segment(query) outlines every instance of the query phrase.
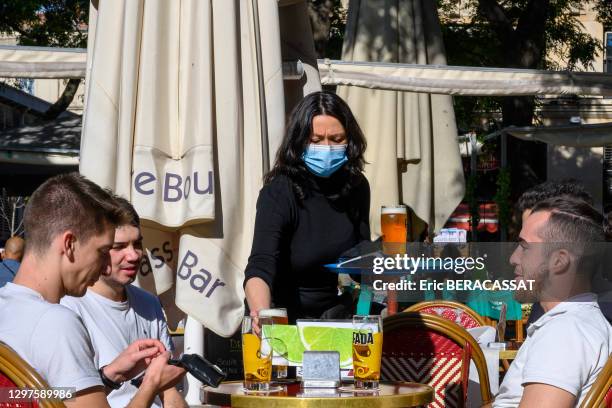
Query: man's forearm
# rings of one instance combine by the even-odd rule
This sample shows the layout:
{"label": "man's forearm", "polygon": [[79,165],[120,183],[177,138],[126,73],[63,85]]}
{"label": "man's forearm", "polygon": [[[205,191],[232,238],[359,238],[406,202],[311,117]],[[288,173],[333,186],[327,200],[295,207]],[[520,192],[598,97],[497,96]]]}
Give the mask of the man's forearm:
{"label": "man's forearm", "polygon": [[173,387],[160,394],[160,398],[162,399],[163,405],[164,408],[187,408],[189,407],[183,397],[176,388]]}
{"label": "man's forearm", "polygon": [[[103,381],[104,385],[104,391],[106,395],[110,394],[113,390],[117,389],[116,386],[114,388],[109,385],[107,385],[107,381],[110,381],[120,386],[121,383],[125,381],[124,377],[114,371],[114,369],[108,365],[100,368],[100,375]],[[105,381],[106,378],[106,383]]]}
{"label": "man's forearm", "polygon": [[152,404],[157,393],[157,390],[155,386],[147,382],[143,381],[143,382],[134,396],[126,408],[149,408]]}

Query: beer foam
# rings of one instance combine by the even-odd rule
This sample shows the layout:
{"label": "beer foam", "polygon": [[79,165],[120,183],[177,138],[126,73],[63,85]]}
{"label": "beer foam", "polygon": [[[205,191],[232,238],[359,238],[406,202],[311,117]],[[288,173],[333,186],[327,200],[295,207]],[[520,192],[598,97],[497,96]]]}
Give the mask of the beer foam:
{"label": "beer foam", "polygon": [[261,309],[258,313],[259,317],[282,317],[286,318],[287,317],[287,313],[286,309]]}
{"label": "beer foam", "polygon": [[382,207],[381,210],[381,214],[407,214],[407,208],[405,207],[401,207],[397,206],[399,207]]}

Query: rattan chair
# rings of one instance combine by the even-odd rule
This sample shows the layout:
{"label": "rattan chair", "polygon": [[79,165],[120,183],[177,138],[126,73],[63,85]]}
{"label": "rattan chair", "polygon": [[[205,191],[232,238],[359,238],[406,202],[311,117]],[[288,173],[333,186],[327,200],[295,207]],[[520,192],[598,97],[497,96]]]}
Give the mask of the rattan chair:
{"label": "rattan chair", "polygon": [[[426,301],[418,303],[404,310],[404,312],[417,312],[435,314],[454,322],[467,329],[477,327],[486,326],[486,320],[475,311],[464,304],[458,302],[441,300],[439,301]],[[461,313],[456,312],[460,309]]]}
{"label": "rattan chair", "polygon": [[612,355],[610,355],[606,364],[603,369],[599,374],[595,382],[590,389],[579,408],[612,408]]}
{"label": "rattan chair", "polygon": [[[37,372],[14,351],[4,343],[0,342],[0,387],[4,388],[9,387],[14,387],[34,389],[48,389],[50,388]],[[4,402],[1,404],[3,408],[24,408],[28,407],[53,408],[65,408],[64,403],[57,400],[46,399],[31,403],[22,403],[24,402],[14,403]]]}
{"label": "rattan chair", "polygon": [[[404,310],[410,312],[418,312],[435,314],[454,322],[467,329],[476,327],[489,326],[495,327],[495,324],[492,324],[489,319],[482,316],[468,306],[464,304],[452,301],[427,301],[418,303]],[[504,371],[508,372],[510,365],[510,361],[503,359],[501,360]],[[516,331],[522,333],[523,328],[522,323],[517,322]],[[456,311],[461,310],[460,316]],[[518,336],[522,342],[522,336]]]}
{"label": "rattan chair", "polygon": [[466,403],[469,367],[470,359],[474,361],[479,376],[481,397],[484,404],[492,400],[485,358],[475,339],[462,327],[446,319],[433,314],[414,312],[403,312],[384,319],[383,324],[384,335],[381,374],[382,380],[410,381],[428,384],[435,389],[434,400],[428,407],[432,408],[455,407],[464,407]]}

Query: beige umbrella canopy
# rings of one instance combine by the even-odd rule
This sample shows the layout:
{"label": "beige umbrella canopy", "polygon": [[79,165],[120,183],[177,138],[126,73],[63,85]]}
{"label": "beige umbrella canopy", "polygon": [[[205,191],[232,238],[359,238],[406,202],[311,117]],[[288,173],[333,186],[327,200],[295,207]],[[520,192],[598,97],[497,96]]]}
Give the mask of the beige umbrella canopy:
{"label": "beige umbrella canopy", "polygon": [[[143,219],[145,244],[150,259],[139,275],[140,284],[161,293],[171,288],[176,280],[176,303],[179,308],[218,334],[226,336],[233,334],[243,315],[243,272],[250,250],[257,197],[261,184],[268,144],[277,146],[282,136],[284,112],[278,17],[278,6],[274,0],[247,1],[209,0],[132,0],[123,2],[102,0],[92,3],[88,45],[86,111],[83,130],[80,170],[85,176],[131,200]],[[255,42],[257,19],[263,19],[259,34],[268,41]]]}
{"label": "beige umbrella canopy", "polygon": [[[456,140],[457,132],[451,96],[444,95],[376,90],[355,87],[339,86],[338,92],[350,105],[368,140],[366,175],[371,184],[371,225],[374,238],[380,235],[379,213],[381,205],[404,203],[411,207],[418,217],[429,224],[429,229],[438,231],[464,196],[464,181],[458,145]],[[446,64],[440,29],[434,2],[427,0],[350,0],[347,25],[343,50],[343,61],[366,61],[414,64]]]}

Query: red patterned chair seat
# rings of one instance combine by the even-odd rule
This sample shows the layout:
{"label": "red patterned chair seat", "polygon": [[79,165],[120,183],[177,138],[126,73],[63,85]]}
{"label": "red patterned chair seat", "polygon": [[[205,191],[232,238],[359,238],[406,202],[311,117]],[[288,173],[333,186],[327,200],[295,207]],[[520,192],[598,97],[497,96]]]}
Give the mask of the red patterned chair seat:
{"label": "red patterned chair seat", "polygon": [[[8,402],[0,402],[0,408],[37,408],[40,406],[35,402]],[[0,370],[0,388],[9,388],[16,387],[16,384],[7,377]]]}
{"label": "red patterned chair seat", "polygon": [[384,335],[381,374],[382,380],[408,381],[431,385],[435,389],[434,400],[428,407],[432,408],[465,407],[470,355],[470,348],[461,346],[452,340],[439,333],[416,327],[406,327]]}
{"label": "red patterned chair seat", "polygon": [[456,323],[462,327],[468,329],[483,326],[476,319],[469,314],[464,312],[460,309],[455,309],[450,307],[444,306],[431,306],[419,310],[420,312],[425,313],[435,314],[448,320],[452,321]]}
{"label": "red patterned chair seat", "polygon": [[433,301],[427,301],[418,303],[404,310],[406,312],[413,312],[426,313],[436,315],[453,322],[466,329],[485,326],[487,325],[486,320],[476,312],[465,304],[453,301],[437,300]]}
{"label": "red patterned chair seat", "polygon": [[[0,341],[0,388],[17,387],[38,390],[49,389],[50,387],[38,373],[13,350],[4,343]],[[62,401],[50,399],[41,399],[41,400],[29,402],[0,402],[0,408],[65,408],[65,404]]]}

